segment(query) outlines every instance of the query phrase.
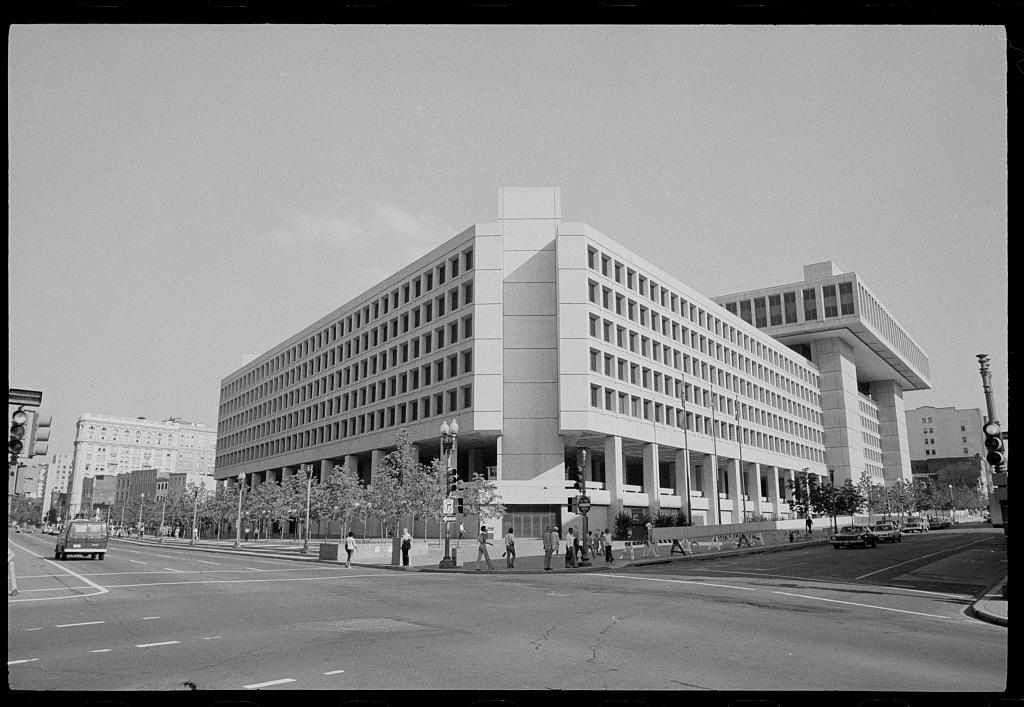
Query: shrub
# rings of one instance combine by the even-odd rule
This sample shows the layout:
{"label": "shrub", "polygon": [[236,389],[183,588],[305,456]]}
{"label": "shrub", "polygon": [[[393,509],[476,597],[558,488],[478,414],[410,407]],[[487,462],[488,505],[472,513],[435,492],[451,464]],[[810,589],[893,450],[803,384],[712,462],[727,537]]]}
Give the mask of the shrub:
{"label": "shrub", "polygon": [[625,512],[620,511],[615,517],[614,522],[614,539],[621,540],[626,539],[626,531],[632,524],[632,518],[630,514]]}
{"label": "shrub", "polygon": [[663,513],[659,513],[658,517],[654,517],[653,524],[656,527],[669,527],[677,525],[677,514]]}
{"label": "shrub", "polygon": [[685,517],[687,516],[681,512],[676,515],[675,520],[675,526],[688,526],[693,524]]}

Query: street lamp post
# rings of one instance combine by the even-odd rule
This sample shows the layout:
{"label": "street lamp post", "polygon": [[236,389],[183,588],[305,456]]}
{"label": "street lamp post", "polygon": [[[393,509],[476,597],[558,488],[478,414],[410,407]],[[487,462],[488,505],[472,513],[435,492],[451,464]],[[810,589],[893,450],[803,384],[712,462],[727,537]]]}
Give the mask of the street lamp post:
{"label": "street lamp post", "polygon": [[138,529],[140,537],[142,536],[142,516],[144,504],[145,497],[145,493],[143,491],[140,495],[140,504],[138,525]]}
{"label": "street lamp post", "polygon": [[162,545],[165,541],[165,537],[166,533],[165,524],[166,497],[166,493],[164,494],[162,505],[161,521],[160,530],[160,536],[159,541]]}
{"label": "street lamp post", "polygon": [[687,395],[686,390],[685,375],[681,373],[681,401],[683,416],[684,451],[685,463],[685,485],[683,490],[686,496],[687,510],[687,523],[693,525],[691,493],[690,460],[688,448],[688,415],[686,407]]}
{"label": "street lamp post", "polygon": [[950,513],[950,519],[952,523],[955,519],[955,505],[953,495],[953,485],[948,483],[948,490],[949,488],[951,506]]}
{"label": "street lamp post", "polygon": [[303,554],[308,553],[310,514],[310,501],[311,483],[313,468],[311,464],[307,464],[302,467],[306,475],[307,479],[306,511],[304,540],[302,550]]}
{"label": "street lamp post", "polygon": [[240,472],[236,478],[239,488],[239,492],[238,509],[236,523],[236,537],[233,546],[234,549],[239,549],[241,546],[241,523],[242,497],[244,489],[245,476],[244,472]]}
{"label": "street lamp post", "polygon": [[[587,536],[589,528],[588,517],[589,508],[586,510],[580,509],[582,517],[582,528],[580,540],[583,547],[580,566],[591,566],[590,557],[588,547]],[[580,451],[581,462],[580,471],[580,481],[581,499],[587,498],[585,475],[586,457],[587,453],[584,449]]]}
{"label": "street lamp post", "polygon": [[835,511],[835,498],[834,475],[834,469],[828,469],[828,473],[830,478],[830,512],[832,523],[833,532],[837,532],[837,527]]}
{"label": "street lamp post", "polygon": [[[451,426],[443,419],[440,427],[441,443],[441,453],[446,457],[446,477],[445,481],[447,489],[446,499],[452,498],[452,455],[454,451],[458,429],[458,422],[453,419]],[[445,520],[444,524],[445,530],[445,547],[444,556],[439,564],[439,568],[453,568],[456,564],[450,554],[450,521]]]}
{"label": "street lamp post", "polygon": [[747,498],[746,479],[743,462],[742,445],[742,441],[743,431],[740,420],[740,410],[737,396],[734,400],[737,431],[737,438],[739,446],[739,459],[740,487],[739,492],[742,498],[743,510],[743,522],[747,522],[747,506],[746,502]]}

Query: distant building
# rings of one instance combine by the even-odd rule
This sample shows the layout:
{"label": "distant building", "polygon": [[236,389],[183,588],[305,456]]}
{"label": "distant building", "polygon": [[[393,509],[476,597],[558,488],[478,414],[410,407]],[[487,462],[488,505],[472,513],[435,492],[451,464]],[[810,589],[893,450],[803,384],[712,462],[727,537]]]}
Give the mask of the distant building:
{"label": "distant building", "polygon": [[114,507],[117,477],[112,475],[97,475],[83,480],[82,500],[79,513],[87,517],[92,517],[98,510],[106,519],[106,512]]}
{"label": "distant building", "polygon": [[74,516],[82,502],[82,486],[84,479],[98,475],[115,475],[142,469],[158,470],[166,474],[181,472],[196,475],[213,475],[216,444],[216,429],[176,418],[160,421],[83,413],[77,423],[73,466],[69,487],[70,518]]}
{"label": "distant building", "polygon": [[903,393],[930,388],[928,357],[856,273],[844,273],[829,261],[804,266],[804,281],[713,298],[728,310],[816,364],[820,372],[820,385],[827,467],[835,471],[836,481],[851,479],[856,483],[864,470],[875,484],[911,479],[912,471]]}
{"label": "distant building", "polygon": [[47,466],[45,485],[43,494],[44,504],[48,504],[45,510],[49,510],[60,494],[66,494],[73,465],[73,455],[65,453],[53,454]]}

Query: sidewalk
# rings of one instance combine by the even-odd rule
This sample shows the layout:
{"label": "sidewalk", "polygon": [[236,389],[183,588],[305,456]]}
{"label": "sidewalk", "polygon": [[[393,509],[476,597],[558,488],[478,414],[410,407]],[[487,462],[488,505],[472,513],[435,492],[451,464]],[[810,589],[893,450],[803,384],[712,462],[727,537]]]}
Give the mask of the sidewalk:
{"label": "sidewalk", "polygon": [[[450,549],[460,562],[455,568],[445,569],[437,567],[444,555],[443,542],[415,540],[410,556],[410,568],[391,564],[391,542],[356,539],[359,549],[354,557],[353,566],[404,571],[477,574],[542,574],[544,558],[540,539],[523,539],[516,541],[519,552],[513,569],[509,569],[501,555],[505,547],[499,542],[488,548],[494,570],[488,570],[484,562],[476,563],[477,551],[475,541],[450,542]],[[559,546],[563,551],[552,557],[552,573],[582,573],[673,562],[691,562],[765,552],[779,552],[829,543],[827,536],[786,544],[710,552],[693,555],[670,554],[668,546],[659,546],[657,558],[642,558],[642,547],[635,550],[633,559],[623,558],[624,544],[618,540],[613,545],[613,563],[606,563],[603,557],[591,558],[589,567],[564,568],[564,543]],[[330,564],[344,564],[344,560],[319,560],[319,540],[310,539],[308,555],[301,552],[302,544],[291,539],[276,539],[242,542],[240,549],[233,549],[234,539],[204,539],[192,547],[186,538],[166,538],[163,546],[190,549],[199,552],[234,554]],[[1008,579],[1004,577],[971,605],[965,613],[975,618],[1008,627],[1008,600],[1003,593]],[[138,545],[160,546],[159,538],[119,538],[115,541]]]}

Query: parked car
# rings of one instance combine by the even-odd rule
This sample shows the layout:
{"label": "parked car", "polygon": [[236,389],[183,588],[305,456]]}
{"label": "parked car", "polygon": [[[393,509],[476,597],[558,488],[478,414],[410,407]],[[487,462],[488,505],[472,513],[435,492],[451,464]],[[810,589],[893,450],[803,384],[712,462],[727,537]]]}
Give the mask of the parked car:
{"label": "parked car", "polygon": [[950,529],[953,525],[950,520],[941,518],[932,518],[928,520],[928,525],[930,530]]}
{"label": "parked car", "polygon": [[90,521],[82,519],[77,519],[68,523],[58,538],[55,547],[54,558],[60,560],[66,560],[68,555],[86,555],[103,561],[107,548],[107,526],[105,522]]}
{"label": "parked car", "polygon": [[928,532],[928,527],[927,522],[921,519],[913,518],[908,520],[903,524],[902,531],[904,533],[924,533]]}
{"label": "parked car", "polygon": [[831,543],[836,550],[845,547],[861,546],[873,548],[877,546],[878,539],[872,529],[864,525],[852,525],[841,528],[838,533],[834,534],[831,539]]}
{"label": "parked car", "polygon": [[879,521],[874,524],[871,529],[879,542],[887,541],[888,542],[901,542],[901,537],[902,533],[898,526],[891,522],[885,521]]}

